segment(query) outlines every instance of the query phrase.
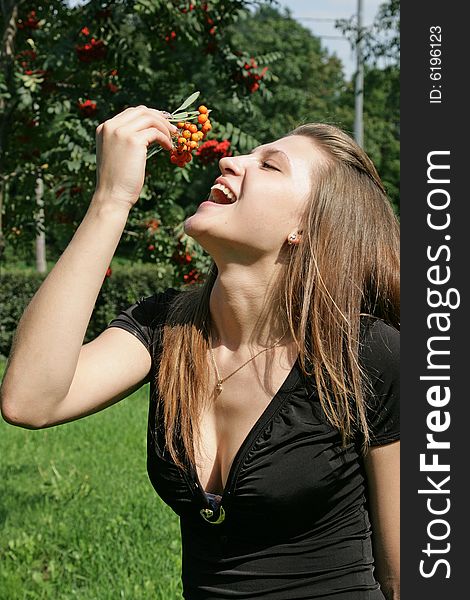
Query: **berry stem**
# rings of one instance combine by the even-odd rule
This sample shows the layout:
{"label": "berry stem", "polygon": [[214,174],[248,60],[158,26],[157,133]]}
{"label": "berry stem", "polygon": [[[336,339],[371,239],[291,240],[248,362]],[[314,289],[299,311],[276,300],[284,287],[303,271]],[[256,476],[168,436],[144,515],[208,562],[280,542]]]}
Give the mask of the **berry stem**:
{"label": "berry stem", "polygon": [[[200,114],[199,110],[189,111],[183,110],[195,101],[201,92],[196,92],[185,100],[175,112],[169,114],[168,120],[174,123],[192,121],[198,121]],[[161,146],[156,145],[147,152],[146,159],[147,160],[162,150]],[[203,107],[205,109],[206,121],[211,110]],[[174,148],[178,147],[173,140]],[[190,160],[191,156],[187,159]]]}

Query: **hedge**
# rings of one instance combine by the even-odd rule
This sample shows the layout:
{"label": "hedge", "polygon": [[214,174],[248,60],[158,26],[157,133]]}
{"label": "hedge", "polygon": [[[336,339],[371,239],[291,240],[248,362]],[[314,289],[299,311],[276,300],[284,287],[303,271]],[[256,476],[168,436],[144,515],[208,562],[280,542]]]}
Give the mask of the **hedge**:
{"label": "hedge", "polygon": [[[136,302],[139,298],[148,296],[171,287],[180,287],[175,282],[175,275],[172,266],[142,263],[130,266],[123,265],[113,266],[111,276],[105,278],[95,304],[94,310],[84,338],[84,343],[89,342],[100,334],[114,317],[123,309]],[[38,273],[32,269],[4,270],[0,275],[0,357],[6,358],[9,354],[16,329],[19,321],[26,307],[47,275]]]}

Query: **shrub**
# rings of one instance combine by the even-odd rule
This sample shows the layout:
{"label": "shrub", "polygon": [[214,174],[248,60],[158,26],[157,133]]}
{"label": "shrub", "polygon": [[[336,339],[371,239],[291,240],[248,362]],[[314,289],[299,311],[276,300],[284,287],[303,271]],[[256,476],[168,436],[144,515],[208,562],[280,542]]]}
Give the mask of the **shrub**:
{"label": "shrub", "polygon": [[[89,342],[100,334],[111,320],[123,309],[136,302],[139,298],[148,296],[171,287],[180,287],[175,283],[174,270],[171,266],[154,264],[127,265],[112,266],[111,275],[105,277],[96,301],[93,313],[84,338],[84,343]],[[32,269],[15,269],[3,272],[0,276],[0,286],[2,290],[0,301],[0,356],[5,357],[9,355],[14,335],[20,319],[25,309],[47,275],[37,273]]]}

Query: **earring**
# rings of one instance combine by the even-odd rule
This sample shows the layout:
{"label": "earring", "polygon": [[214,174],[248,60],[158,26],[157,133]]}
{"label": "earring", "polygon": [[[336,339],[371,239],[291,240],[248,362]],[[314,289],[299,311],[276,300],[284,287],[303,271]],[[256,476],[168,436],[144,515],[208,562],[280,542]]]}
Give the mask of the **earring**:
{"label": "earring", "polygon": [[295,242],[297,238],[297,234],[293,233],[288,236],[288,245],[293,245]]}

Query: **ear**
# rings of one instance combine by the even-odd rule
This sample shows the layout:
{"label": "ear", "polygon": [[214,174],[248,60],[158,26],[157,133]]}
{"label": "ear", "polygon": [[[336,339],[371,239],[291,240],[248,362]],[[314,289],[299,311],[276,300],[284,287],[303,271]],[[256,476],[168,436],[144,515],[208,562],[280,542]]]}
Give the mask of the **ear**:
{"label": "ear", "polygon": [[288,245],[293,245],[297,246],[300,243],[301,239],[301,233],[296,230],[290,233],[287,238]]}

